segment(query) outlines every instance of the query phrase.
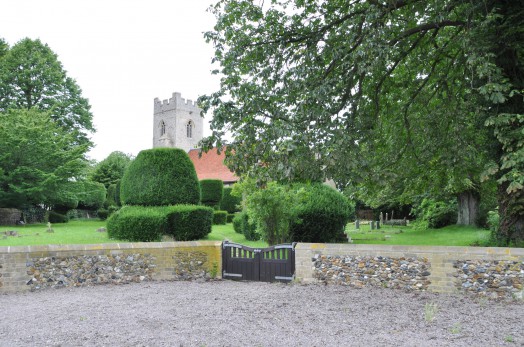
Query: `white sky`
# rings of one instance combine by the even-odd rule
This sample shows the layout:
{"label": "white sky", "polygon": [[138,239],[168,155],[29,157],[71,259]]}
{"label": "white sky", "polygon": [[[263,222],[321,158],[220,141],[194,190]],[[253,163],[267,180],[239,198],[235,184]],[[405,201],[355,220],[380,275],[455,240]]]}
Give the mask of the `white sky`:
{"label": "white sky", "polygon": [[[205,42],[203,32],[212,30],[215,20],[206,10],[213,0],[40,0],[2,0],[0,7],[0,35],[11,46],[23,38],[39,39],[48,45],[57,55],[68,75],[75,79],[92,107],[93,119],[97,132],[91,137],[96,147],[88,154],[91,158],[100,161],[116,150],[136,155],[140,150],[152,147],[153,127],[153,101],[156,96],[162,100],[170,98],[173,92],[180,92],[183,98],[195,100],[198,96],[216,91],[219,84],[218,77],[211,75],[212,45]],[[210,134],[207,127],[204,135]]]}

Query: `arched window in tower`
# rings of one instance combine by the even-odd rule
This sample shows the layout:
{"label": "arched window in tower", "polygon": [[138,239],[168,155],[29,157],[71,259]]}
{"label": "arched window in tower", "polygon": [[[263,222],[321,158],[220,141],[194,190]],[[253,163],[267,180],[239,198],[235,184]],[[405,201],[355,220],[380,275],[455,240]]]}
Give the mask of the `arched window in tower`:
{"label": "arched window in tower", "polygon": [[166,134],[166,126],[164,121],[161,121],[160,128],[160,136],[162,136]]}
{"label": "arched window in tower", "polygon": [[186,133],[188,138],[192,138],[192,137],[193,122],[189,121],[186,126]]}

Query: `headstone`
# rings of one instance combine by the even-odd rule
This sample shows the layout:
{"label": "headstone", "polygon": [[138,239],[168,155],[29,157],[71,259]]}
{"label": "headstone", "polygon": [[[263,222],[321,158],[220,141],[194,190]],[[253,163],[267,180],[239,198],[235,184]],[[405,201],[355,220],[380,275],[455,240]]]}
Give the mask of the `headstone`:
{"label": "headstone", "polygon": [[370,221],[371,230],[374,230],[375,228],[375,222],[374,221]]}
{"label": "headstone", "polygon": [[358,230],[360,227],[360,223],[358,219],[356,219],[355,222],[355,228]]}
{"label": "headstone", "polygon": [[380,212],[380,222],[382,225],[383,221],[383,212]]}
{"label": "headstone", "polygon": [[376,229],[380,229],[381,223],[380,219],[379,221],[376,222]]}

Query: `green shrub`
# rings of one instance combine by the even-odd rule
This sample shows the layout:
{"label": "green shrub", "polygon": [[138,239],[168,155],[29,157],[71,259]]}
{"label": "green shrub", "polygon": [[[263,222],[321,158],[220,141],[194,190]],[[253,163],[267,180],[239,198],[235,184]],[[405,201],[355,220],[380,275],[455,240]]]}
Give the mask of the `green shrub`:
{"label": "green shrub", "polygon": [[241,219],[241,224],[242,234],[245,236],[246,240],[253,241],[255,241],[260,240],[261,236],[260,235],[257,231],[257,225],[250,220],[248,213],[244,211],[240,213]]}
{"label": "green shrub", "polygon": [[231,194],[233,188],[231,187],[225,187],[223,190],[223,195],[222,199],[220,203],[220,209],[223,210],[228,211],[228,213],[232,214],[239,211],[239,207],[241,202],[241,198],[236,196],[232,195]]}
{"label": "green shrub", "polygon": [[120,195],[121,180],[118,180],[116,184],[115,191],[115,198],[116,206],[121,207],[122,205]]}
{"label": "green shrub", "polygon": [[232,223],[234,218],[236,215],[236,213],[229,213],[227,214],[226,223]]}
{"label": "green shrub", "polygon": [[48,217],[48,221],[52,223],[65,223],[69,222],[69,217],[68,219],[67,215],[63,214],[53,211],[49,211]]}
{"label": "green shrub", "polygon": [[104,205],[108,208],[111,206],[118,206],[117,202],[117,198],[116,194],[117,190],[117,185],[115,184],[111,184],[107,189],[107,191],[106,200]]}
{"label": "green shrub", "polygon": [[123,204],[146,206],[163,206],[181,204],[191,204],[198,205],[200,202],[200,187],[193,164],[184,150],[173,148],[155,148],[141,151],[136,158],[129,166],[126,170],[120,184],[120,197]]}
{"label": "green shrub", "polygon": [[78,200],[78,209],[93,210],[97,210],[103,207],[106,197],[106,189],[104,185],[98,182],[86,181],[82,182],[78,182],[78,190],[77,194]]}
{"label": "green shrub", "polygon": [[324,184],[314,184],[310,185],[300,184],[292,186],[297,190],[302,189],[305,191],[307,198],[297,206],[297,218],[292,223],[290,229],[291,237],[293,241],[302,242],[341,242],[346,240],[344,229],[351,215],[351,208],[348,199],[340,192]]}
{"label": "green shrub", "polygon": [[167,233],[168,227],[167,215],[164,209],[156,207],[125,206],[110,216],[107,221],[107,231],[110,238],[130,241],[134,242],[139,241],[147,242],[152,241],[160,241],[162,236]]}
{"label": "green shrub", "polygon": [[200,181],[201,191],[201,201],[204,205],[212,207],[219,206],[222,199],[223,193],[223,181],[214,179],[205,179]]}
{"label": "green shrub", "polygon": [[213,224],[216,225],[225,225],[227,221],[227,211],[214,211],[213,220]]}
{"label": "green shrub", "polygon": [[105,220],[107,219],[109,215],[109,211],[106,209],[100,209],[97,211],[97,215],[100,220]]}
{"label": "green shrub", "polygon": [[166,207],[164,209],[168,222],[167,233],[171,235],[178,241],[182,241],[197,240],[203,238],[211,232],[213,217],[213,209],[208,207],[195,205],[177,205]]}
{"label": "green shrub", "polygon": [[243,222],[243,213],[236,213],[233,219],[233,228],[236,233],[243,234],[242,224]]}
{"label": "green shrub", "polygon": [[457,204],[456,200],[444,201],[437,201],[429,198],[425,198],[418,207],[413,209],[413,213],[416,217],[418,226],[422,228],[440,228],[457,223]]}

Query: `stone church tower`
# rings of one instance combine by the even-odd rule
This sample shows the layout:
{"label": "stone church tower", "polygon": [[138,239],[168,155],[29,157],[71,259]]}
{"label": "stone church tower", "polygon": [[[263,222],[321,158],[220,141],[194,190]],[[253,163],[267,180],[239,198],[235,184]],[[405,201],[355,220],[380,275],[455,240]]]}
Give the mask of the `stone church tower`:
{"label": "stone church tower", "polygon": [[154,99],[154,103],[153,148],[160,147],[174,147],[183,149],[187,152],[191,149],[196,148],[199,142],[203,137],[203,117],[200,116],[201,109],[197,107],[196,102],[183,99],[180,93],[175,92],[170,99],[161,101],[157,98]]}

